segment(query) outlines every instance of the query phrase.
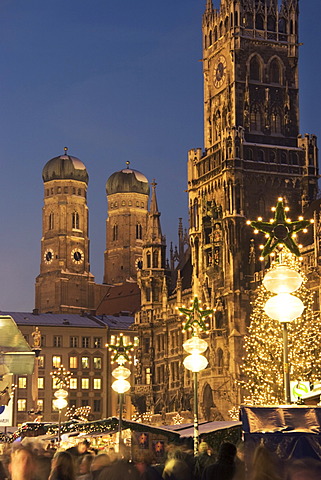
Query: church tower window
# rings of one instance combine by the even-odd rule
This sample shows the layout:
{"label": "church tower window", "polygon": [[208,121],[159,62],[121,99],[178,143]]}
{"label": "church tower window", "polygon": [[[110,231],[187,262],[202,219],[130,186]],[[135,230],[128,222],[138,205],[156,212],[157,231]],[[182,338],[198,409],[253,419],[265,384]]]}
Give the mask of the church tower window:
{"label": "church tower window", "polygon": [[252,131],[256,131],[261,132],[262,130],[262,115],[261,110],[258,104],[254,103],[251,108],[250,117],[250,127]]}
{"label": "church tower window", "polygon": [[267,30],[270,31],[275,32],[276,30],[276,20],[274,16],[269,16],[267,22]]}
{"label": "church tower window", "polygon": [[258,30],[264,30],[264,17],[262,15],[258,14],[256,17],[255,28]]}
{"label": "church tower window", "polygon": [[136,224],[136,239],[140,239],[141,241],[142,237],[142,225],[140,224]]}
{"label": "church tower window", "polygon": [[273,83],[280,84],[281,82],[281,73],[280,64],[279,62],[276,58],[271,61],[270,66],[269,72],[270,82]]}
{"label": "church tower window", "polygon": [[118,225],[116,224],[113,225],[113,231],[112,229],[113,235],[112,234],[113,241],[117,241],[118,239]]}
{"label": "church tower window", "polygon": [[147,268],[151,268],[151,256],[150,252],[148,252],[146,257],[147,261]]}
{"label": "church tower window", "polygon": [[51,212],[49,215],[48,229],[51,230],[55,229],[54,228],[54,213]]}
{"label": "church tower window", "polygon": [[159,264],[158,266],[158,251],[154,251],[153,254],[153,268],[158,268]]}
{"label": "church tower window", "polygon": [[79,213],[77,212],[73,212],[72,215],[72,229],[77,229],[78,231],[79,227]]}
{"label": "church tower window", "polygon": [[257,56],[255,56],[251,59],[250,64],[250,80],[257,81],[259,82],[262,81],[261,66],[261,64]]}

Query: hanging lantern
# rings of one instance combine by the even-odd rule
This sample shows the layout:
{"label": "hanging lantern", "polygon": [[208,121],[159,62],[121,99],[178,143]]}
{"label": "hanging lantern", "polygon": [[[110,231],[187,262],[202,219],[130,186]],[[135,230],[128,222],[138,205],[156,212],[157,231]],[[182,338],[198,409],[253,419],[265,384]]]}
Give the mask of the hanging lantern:
{"label": "hanging lantern", "polygon": [[305,307],[302,301],[297,297],[288,293],[281,293],[270,298],[266,303],[264,307],[265,313],[271,318],[278,321],[283,323],[290,322],[301,315]]}
{"label": "hanging lantern", "polygon": [[204,369],[205,369],[208,363],[207,359],[203,355],[197,354],[191,354],[186,357],[183,362],[185,368],[193,372],[199,372]]}

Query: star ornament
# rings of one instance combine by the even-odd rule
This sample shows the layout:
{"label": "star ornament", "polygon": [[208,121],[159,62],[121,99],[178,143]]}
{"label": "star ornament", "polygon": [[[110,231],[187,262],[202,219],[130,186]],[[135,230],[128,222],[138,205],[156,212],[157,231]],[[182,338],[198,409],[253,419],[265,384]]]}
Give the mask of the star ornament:
{"label": "star ornament", "polygon": [[192,330],[200,328],[201,330],[205,331],[207,330],[207,326],[204,321],[204,319],[213,314],[213,309],[200,310],[198,297],[195,297],[193,303],[192,308],[190,309],[183,307],[177,309],[188,318],[184,326],[184,330],[192,329]]}
{"label": "star ornament", "polygon": [[279,199],[276,206],[274,219],[270,222],[256,221],[249,222],[250,225],[257,230],[263,232],[269,237],[262,251],[262,257],[265,257],[272,253],[275,248],[279,245],[282,244],[288,248],[291,253],[298,257],[300,256],[299,248],[293,237],[296,233],[306,228],[311,222],[307,220],[300,220],[291,222],[286,216],[283,199]]}
{"label": "star ornament", "polygon": [[134,346],[133,344],[125,345],[123,335],[120,335],[118,342],[118,344],[109,344],[108,347],[111,350],[115,352],[113,359],[112,358],[113,362],[116,362],[121,365],[126,363],[126,361],[130,361],[131,357],[132,356],[128,353],[133,350]]}

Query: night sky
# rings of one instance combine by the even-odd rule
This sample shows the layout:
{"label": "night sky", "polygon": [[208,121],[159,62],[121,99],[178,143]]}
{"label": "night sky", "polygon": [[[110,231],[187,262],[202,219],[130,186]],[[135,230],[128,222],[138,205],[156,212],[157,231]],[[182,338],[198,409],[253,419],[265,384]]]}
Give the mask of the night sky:
{"label": "night sky", "polygon": [[[102,282],[106,211],[105,182],[112,173],[125,167],[128,160],[132,167],[144,173],[150,181],[155,177],[163,230],[168,244],[177,242],[178,217],[182,217],[187,228],[186,160],[188,149],[203,146],[201,21],[205,0],[74,0],[0,0],[0,76],[1,99],[0,120],[1,195],[0,214],[1,224],[0,247],[1,260],[0,307],[1,311],[26,311],[34,309],[34,281],[39,272],[43,195],[42,168],[49,159],[62,154],[65,146],[69,147],[69,154],[80,158],[86,165],[89,175],[88,200],[90,220],[91,270],[98,282]],[[321,5],[317,0],[301,1],[300,40],[303,44],[300,53],[301,132],[321,136],[320,99],[321,72],[320,59],[321,31],[319,24]]]}

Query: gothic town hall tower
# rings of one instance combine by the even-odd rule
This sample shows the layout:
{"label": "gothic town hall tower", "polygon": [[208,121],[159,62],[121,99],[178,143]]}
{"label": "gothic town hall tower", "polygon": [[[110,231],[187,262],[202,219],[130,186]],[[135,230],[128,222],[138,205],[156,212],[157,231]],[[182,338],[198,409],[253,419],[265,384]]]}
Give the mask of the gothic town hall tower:
{"label": "gothic town hall tower", "polygon": [[[275,205],[278,197],[282,196],[291,209],[291,215],[297,218],[316,196],[318,172],[316,138],[312,135],[299,136],[298,33],[298,0],[222,0],[216,9],[211,0],[207,0],[203,21],[204,126],[204,149],[194,149],[189,152],[188,167],[188,183],[193,271],[193,289],[207,305],[216,308],[214,331],[212,340],[215,350],[220,351],[219,367],[212,386],[217,392],[224,383],[224,371],[230,384],[229,392],[233,392],[233,379],[238,377],[242,353],[241,347],[249,312],[249,290],[255,271],[259,269],[259,251],[251,239],[252,231],[246,224],[247,219],[255,219],[260,216],[269,221],[271,207]],[[230,398],[230,402],[238,402],[238,398]]]}

